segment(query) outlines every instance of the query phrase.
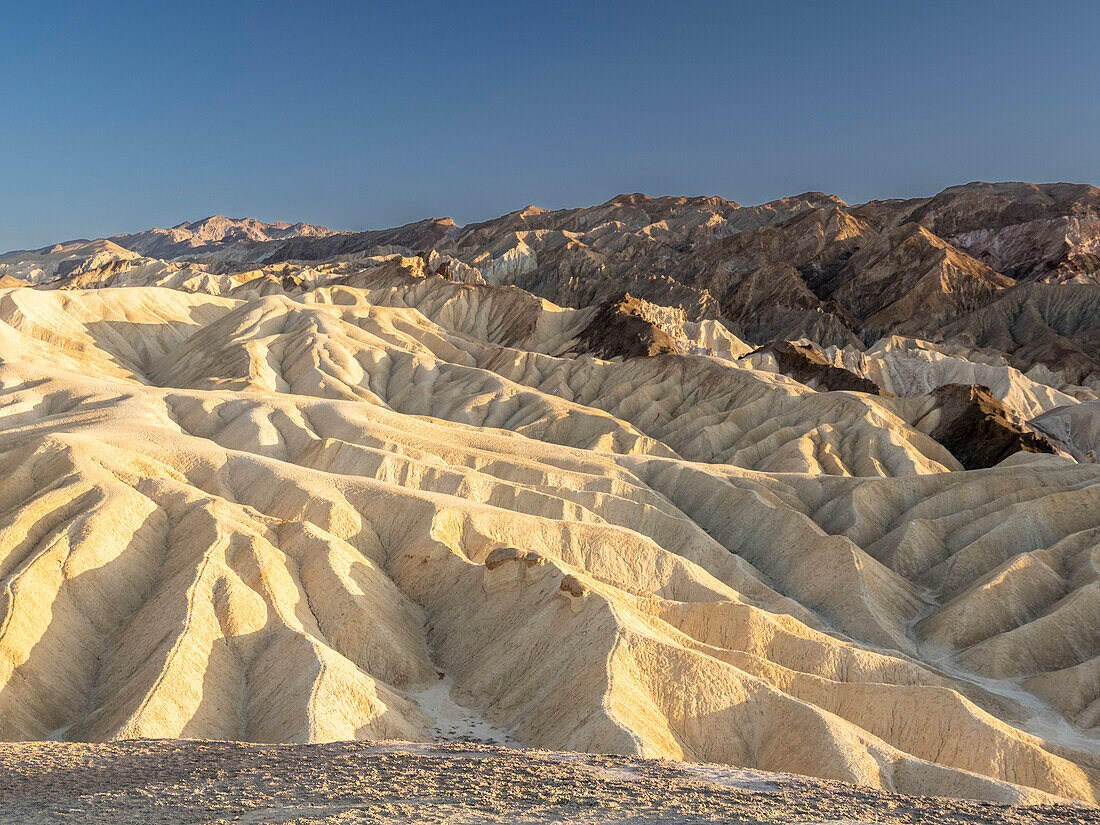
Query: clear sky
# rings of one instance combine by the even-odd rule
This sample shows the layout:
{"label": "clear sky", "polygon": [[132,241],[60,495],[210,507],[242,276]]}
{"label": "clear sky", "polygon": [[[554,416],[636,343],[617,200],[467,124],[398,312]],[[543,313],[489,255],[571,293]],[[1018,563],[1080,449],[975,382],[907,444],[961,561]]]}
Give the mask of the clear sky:
{"label": "clear sky", "polygon": [[598,203],[617,193],[715,194],[748,204],[809,190],[825,190],[854,203],[875,197],[928,195],[948,185],[975,180],[1100,181],[1100,3],[1050,0],[923,2],[646,2],[411,2],[14,2],[0,21],[0,250],[165,226],[214,214],[305,221],[349,229],[377,228],[445,214],[464,224],[532,204],[557,207]]}

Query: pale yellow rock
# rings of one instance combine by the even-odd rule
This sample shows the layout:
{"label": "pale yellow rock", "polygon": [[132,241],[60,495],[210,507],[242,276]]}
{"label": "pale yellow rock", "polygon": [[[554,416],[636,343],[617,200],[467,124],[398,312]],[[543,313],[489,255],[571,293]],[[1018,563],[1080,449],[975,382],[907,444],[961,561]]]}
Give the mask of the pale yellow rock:
{"label": "pale yellow rock", "polygon": [[373,738],[430,739],[435,721],[425,693],[443,676],[454,680],[450,698],[521,745],[704,760],[839,778],[902,791],[1033,802],[1055,796],[1095,802],[1100,791],[1099,467],[1059,459],[964,472],[946,451],[867,395],[817,392],[788,379],[701,355],[606,361],[568,355],[587,313],[425,275],[418,279],[212,295],[150,286],[62,291],[0,290],[0,738],[100,741],[132,736],[297,741]]}

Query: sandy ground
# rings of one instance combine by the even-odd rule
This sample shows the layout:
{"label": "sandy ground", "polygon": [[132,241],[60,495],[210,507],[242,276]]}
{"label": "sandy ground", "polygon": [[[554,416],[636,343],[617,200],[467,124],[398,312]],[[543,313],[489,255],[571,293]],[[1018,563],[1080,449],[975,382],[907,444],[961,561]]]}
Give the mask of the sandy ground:
{"label": "sandy ground", "polygon": [[349,742],[318,745],[258,745],[204,741],[142,740],[103,745],[24,743],[0,745],[0,823],[324,823],[682,823],[705,822],[871,823],[1100,823],[1100,809],[1064,806],[1023,807],[893,794],[846,784],[757,771],[610,756],[507,749],[474,743],[431,744]]}

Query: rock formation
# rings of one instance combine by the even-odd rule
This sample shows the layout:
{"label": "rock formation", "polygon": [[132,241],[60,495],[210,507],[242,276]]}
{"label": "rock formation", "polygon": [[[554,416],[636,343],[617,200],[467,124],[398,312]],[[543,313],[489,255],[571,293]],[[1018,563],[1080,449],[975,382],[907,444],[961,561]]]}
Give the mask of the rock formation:
{"label": "rock formation", "polygon": [[153,229],[133,234],[113,236],[110,240],[119,246],[146,257],[168,259],[190,256],[214,255],[230,246],[248,249],[262,242],[303,238],[322,238],[337,234],[327,228],[301,223],[291,224],[287,222],[266,223],[249,218],[233,219],[218,214],[199,221],[182,223],[169,229]]}
{"label": "rock formation", "polygon": [[877,395],[883,391],[874,381],[862,374],[833,363],[820,348],[808,342],[777,341],[760,348],[742,360],[757,368],[790,376],[811,387],[822,390],[849,390]]}
{"label": "rock formation", "polygon": [[[197,253],[168,260],[115,245],[7,255],[0,322],[0,738],[97,742],[137,737],[223,739],[262,742],[446,738],[450,718],[512,745],[701,761],[843,779],[886,790],[1013,801],[1100,800],[1100,469],[1087,455],[1096,445],[1097,330],[1094,285],[1016,282],[945,239],[977,229],[949,208],[887,201],[854,208],[813,193],[753,208],[714,198],[620,197],[586,210],[524,210],[466,228],[435,220],[375,233],[324,233],[282,225],[185,225]],[[989,231],[1043,218],[1024,207],[989,211]]]}
{"label": "rock formation", "polygon": [[911,421],[913,425],[947,447],[966,469],[980,469],[995,466],[1016,453],[1056,453],[1055,447],[1042,435],[1031,429],[993,396],[988,387],[978,385],[944,384],[933,389],[928,404],[921,404]]}
{"label": "rock formation", "polygon": [[602,304],[589,323],[579,334],[578,349],[602,358],[649,356],[665,353],[680,353],[681,349],[669,335],[657,325],[644,317],[640,301],[628,295],[619,300]]}

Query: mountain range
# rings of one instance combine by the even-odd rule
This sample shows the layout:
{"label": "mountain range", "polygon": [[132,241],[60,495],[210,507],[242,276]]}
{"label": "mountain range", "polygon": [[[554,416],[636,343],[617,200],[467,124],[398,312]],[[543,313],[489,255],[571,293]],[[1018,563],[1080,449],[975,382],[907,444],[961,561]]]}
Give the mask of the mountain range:
{"label": "mountain range", "polygon": [[367,233],[217,216],[174,227],[6,253],[0,264],[0,739],[101,742],[138,737],[280,742],[482,739],[505,745],[709,762],[855,782],[885,790],[1013,802],[1100,801],[1100,442],[1100,189],[1076,184],[968,183],[926,198],[848,203],[814,192],[749,207],[716,197],[617,196],[597,206],[549,211],[532,206],[466,227],[438,218]]}

